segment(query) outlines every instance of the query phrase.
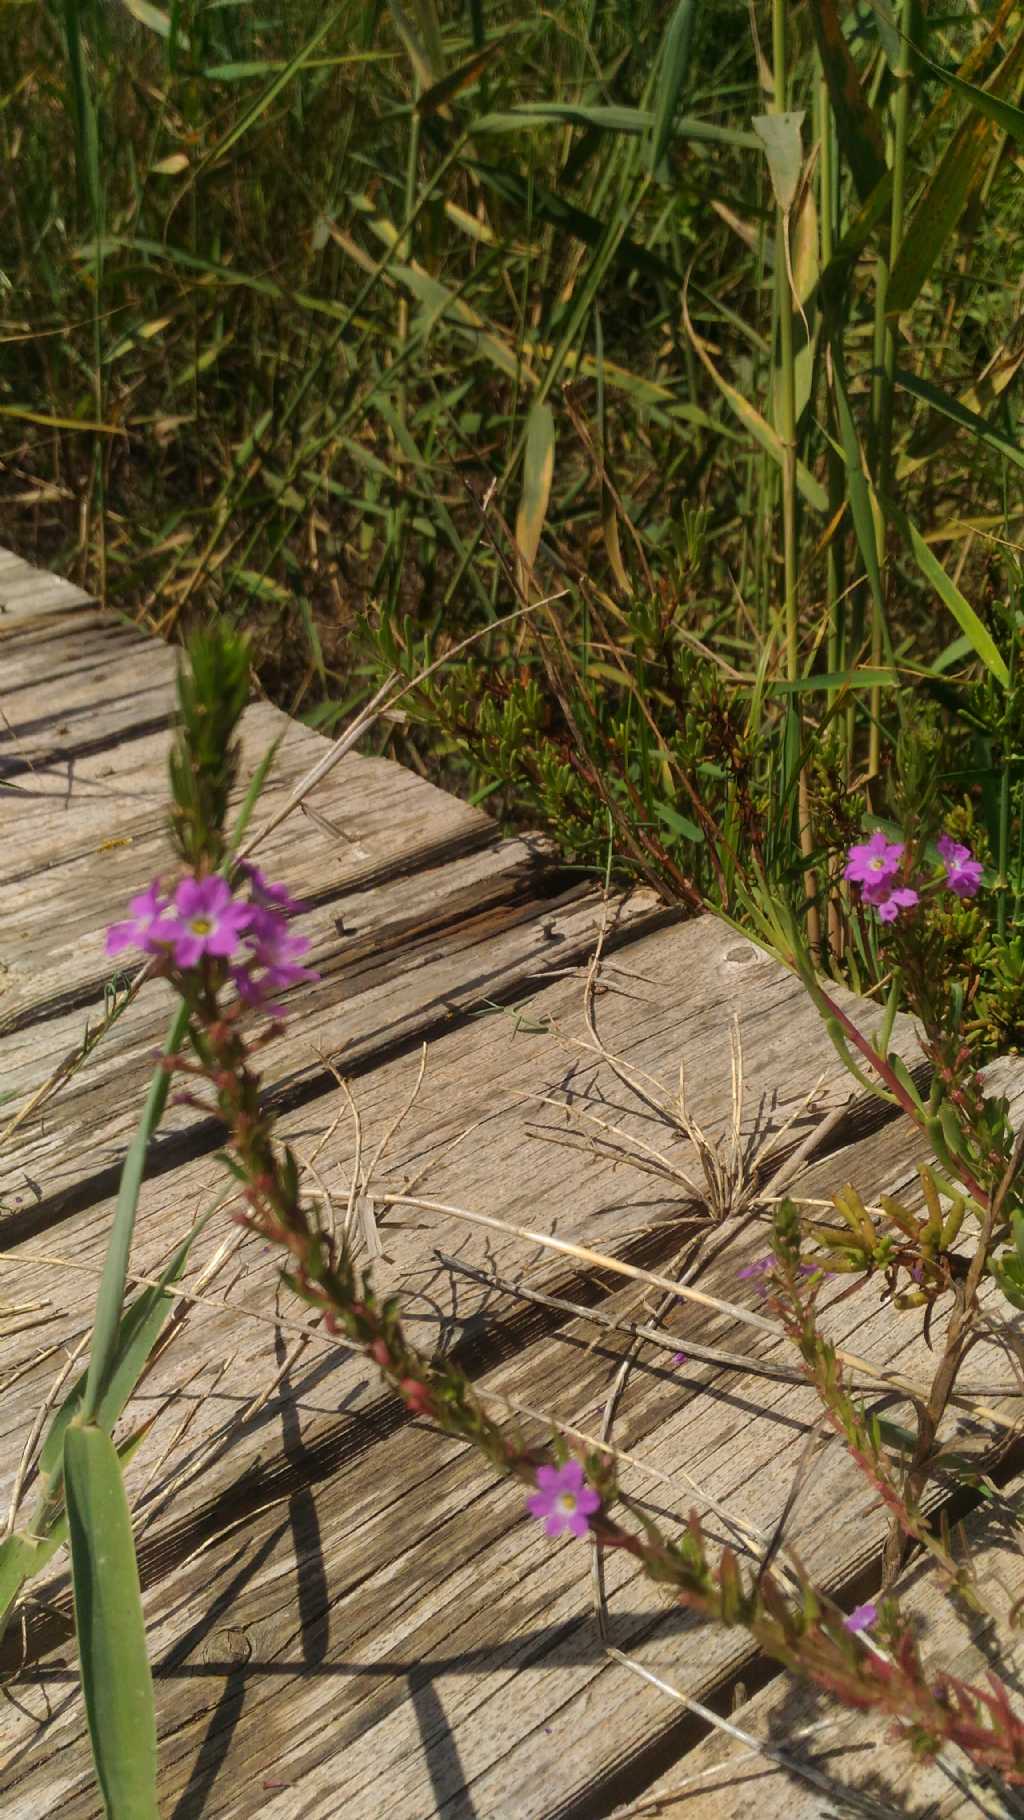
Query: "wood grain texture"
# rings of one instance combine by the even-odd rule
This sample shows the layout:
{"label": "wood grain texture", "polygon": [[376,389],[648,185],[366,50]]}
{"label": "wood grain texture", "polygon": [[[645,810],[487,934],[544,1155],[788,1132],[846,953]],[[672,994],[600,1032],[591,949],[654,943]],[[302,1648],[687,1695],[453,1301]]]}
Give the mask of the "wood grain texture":
{"label": "wood grain texture", "polygon": [[[274,1411],[282,1437],[253,1485],[271,1507],[253,1511],[220,1541],[191,1526],[158,1525],[143,1538],[142,1559],[158,1682],[165,1798],[171,1812],[243,1815],[265,1804],[278,1814],[334,1814],[343,1787],[346,1814],[542,1816],[589,1811],[671,1745],[674,1723],[658,1695],[605,1658],[589,1607],[587,1550],[550,1547],[521,1512],[521,1494],[499,1487],[466,1451],[407,1422],[348,1360],[286,1388]],[[818,1409],[810,1392],[698,1363],[675,1369],[648,1354],[635,1372],[614,1438],[648,1469],[626,1469],[625,1485],[674,1522],[707,1493],[765,1539],[784,1504]],[[627,1566],[610,1563],[612,1640],[697,1697],[706,1697],[741,1672],[750,1655],[741,1636],[702,1632],[663,1604]],[[572,1321],[481,1376],[481,1385],[594,1431],[622,1346]],[[488,1148],[475,1159],[476,1178],[514,1219],[519,1204],[556,1208],[560,1229],[611,1232],[636,1218],[636,1203],[598,1171],[586,1216],[591,1165],[569,1154],[562,1187],[524,1150],[522,1112],[502,1144],[500,1120],[489,1120]],[[820,1456],[795,1513],[792,1534],[813,1572],[837,1592],[859,1576],[877,1550],[882,1525],[847,1458],[834,1446]],[[26,1815],[55,1776],[71,1815],[94,1812],[74,1700],[2,1783],[7,1812]],[[897,1324],[869,1288],[849,1298],[832,1291],[829,1329],[864,1356],[924,1374],[929,1359],[913,1317]],[[694,1110],[720,1112],[728,1027],[721,993],[690,1030],[661,990],[650,1021],[672,1035],[672,1055],[702,1059]],[[627,949],[628,964],[652,981],[692,979],[682,942],[703,939],[701,978],[711,980],[712,934],[741,952],[734,933],[698,922],[651,937]],[[833,1181],[852,1175],[867,1194],[908,1174],[906,1134],[892,1124],[832,1159]],[[437,1252],[473,1260],[464,1232],[438,1218],[409,1257],[409,1286],[438,1304],[445,1286]],[[753,1015],[748,1052],[770,1062],[775,1041],[813,1066],[793,1000],[775,1000],[775,1019],[759,1018],[749,970],[742,995]],[[763,1343],[725,1317],[687,1309],[674,1317],[681,1349],[710,1343],[756,1353]],[[639,1066],[654,1058],[645,1020],[628,999],[617,1008]],[[736,1298],[736,1261],[765,1242],[754,1232],[705,1283]],[[477,1049],[462,1050],[465,1087],[494,1100]],[[59,1702],[69,1678],[51,1661],[41,1684]],[[454,1198],[458,1151],[447,1158],[438,1198]],[[636,1290],[614,1293],[605,1306],[635,1311]],[[450,1287],[458,1314],[473,1313],[455,1272]],[[618,994],[601,1003],[611,1037]],[[493,1261],[509,1274],[511,1243]],[[752,1099],[771,1086],[755,1072]],[[535,1053],[526,1076],[543,1080]],[[467,1040],[459,1030],[438,1051]],[[451,1096],[453,1074],[435,1085]]]}
{"label": "wood grain texture", "polygon": [[[672,1257],[686,1226],[702,1213],[685,1187],[615,1157],[566,1147],[564,1115],[541,1102],[548,1093],[617,1125],[624,1141],[641,1140],[665,1151],[700,1181],[691,1146],[574,1043],[585,1036],[581,974],[574,970],[545,987],[542,976],[522,980],[530,996],[512,1012],[478,1016],[432,1041],[420,1096],[384,1158],[380,1187],[418,1178],[423,1193],[614,1253]],[[815,1013],[797,983],[732,931],[708,918],[665,929],[611,958],[597,1010],[602,1038],[629,1066],[659,1076],[671,1090],[686,1064],[693,1114],[720,1135],[729,1080],[731,1015],[738,1010],[747,1071],[747,1134],[759,1126],[763,1141],[795,1113],[824,1070],[836,1081],[841,1071]],[[112,1213],[112,1198],[105,1194],[8,1250],[0,1262],[0,1281],[42,1303],[0,1343],[0,1379],[16,1380],[0,1404],[0,1491],[13,1469],[17,1443],[56,1368],[46,1345],[85,1328]],[[377,1280],[404,1294],[415,1338],[429,1348],[481,1337],[481,1319],[507,1313],[506,1300],[439,1261],[439,1252],[468,1267],[521,1268],[555,1281],[572,1272],[572,1263],[504,1235],[409,1210],[391,1218]],[[275,1337],[268,1325],[279,1305],[275,1273],[256,1244],[246,1246],[233,1266],[228,1311],[196,1310],[195,1339],[154,1378],[148,1397],[171,1393],[200,1359],[212,1370],[230,1354],[243,1403],[254,1382],[266,1382]],[[220,1451],[188,1493],[192,1506],[209,1501],[277,1443],[278,1397],[262,1420],[232,1434],[239,1397],[203,1398],[211,1373],[205,1370],[164,1423],[168,1433],[184,1408],[194,1412],[185,1457],[190,1466],[210,1437],[221,1436]],[[226,1179],[216,1156],[207,1153],[151,1178],[143,1188],[134,1258],[139,1272],[155,1273]],[[332,1076],[322,1072],[317,1096],[280,1117],[279,1132],[304,1158],[316,1155],[316,1183],[330,1194],[336,1214],[346,1205],[353,1158],[353,1125]],[[368,1157],[410,1094],[419,1063],[415,1049],[380,1065],[371,1051],[368,1070],[352,1079]],[[313,1391],[325,1368],[319,1344],[292,1377],[300,1435],[311,1443],[325,1406]],[[343,1054],[359,1001],[336,1003],[323,1052]],[[334,1358],[330,1380],[340,1406],[361,1374]],[[195,1253],[197,1269],[223,1238],[223,1221],[209,1231]],[[67,1131],[65,1112],[53,1121],[53,1146]],[[302,1045],[304,1024],[277,1046]],[[912,1058],[915,1039],[902,1027],[898,1037]],[[804,1118],[790,1141],[805,1138],[813,1121]],[[705,983],[703,1003],[691,991],[694,976]],[[262,1319],[239,1320],[240,1304]],[[566,944],[553,945],[559,967]],[[168,1497],[176,1518],[182,1498]]]}
{"label": "wood grain texture", "polygon": [[90,597],[75,585],[50,573],[35,568],[8,550],[0,547],[0,630],[9,622],[31,616],[47,615],[68,608],[90,604]]}

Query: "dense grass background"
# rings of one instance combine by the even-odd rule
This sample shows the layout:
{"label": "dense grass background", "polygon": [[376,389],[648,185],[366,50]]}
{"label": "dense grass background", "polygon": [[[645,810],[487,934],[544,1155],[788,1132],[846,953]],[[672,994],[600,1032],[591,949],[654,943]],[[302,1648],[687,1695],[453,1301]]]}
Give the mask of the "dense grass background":
{"label": "dense grass background", "polygon": [[367,693],[384,664],[409,668],[523,602],[558,601],[489,636],[385,735],[391,749],[515,819],[542,817],[583,865],[615,859],[684,903],[712,902],[738,916],[762,881],[801,908],[818,958],[864,985],[885,975],[884,956],[838,885],[839,851],[867,817],[955,826],[990,862],[992,925],[964,906],[948,949],[999,975],[993,1036],[1005,1042],[1019,1020],[1022,748],[1019,408],[1024,12],[1015,4],[912,5],[909,0],[596,0],[525,9],[488,0],[404,0],[404,5],[57,0],[7,8],[0,40],[0,124],[11,182],[2,201],[2,461],[7,540],[170,635],[209,613],[229,613],[253,631],[264,685],[287,707],[330,729]]}

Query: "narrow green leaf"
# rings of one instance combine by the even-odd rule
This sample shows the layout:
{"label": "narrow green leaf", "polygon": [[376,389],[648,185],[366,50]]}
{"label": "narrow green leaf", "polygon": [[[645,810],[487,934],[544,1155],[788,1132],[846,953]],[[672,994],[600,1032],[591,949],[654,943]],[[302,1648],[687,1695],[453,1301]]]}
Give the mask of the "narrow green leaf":
{"label": "narrow green leaf", "polygon": [[[696,332],[691,318],[684,288],[683,299],[684,323],[698,357],[740,422],[781,467],[784,454],[782,442],[776,431],[736,387],[732,386],[716,368],[707,351],[706,343]],[[828,509],[828,495],[823,485],[804,463],[798,460],[796,467],[797,487],[806,500],[818,513]]]}
{"label": "narrow green leaf", "polygon": [[1024,469],[1024,449],[997,430],[982,417],[932,384],[902,369],[897,369],[894,376],[896,385],[917,397],[982,442],[995,453]]}
{"label": "narrow green leaf", "polygon": [[228,858],[234,855],[241,843],[265,784],[283,736],[279,735],[272,743],[258,764],[251,778],[240,810],[226,844],[226,854]]}
{"label": "narrow green leaf", "polygon": [[[654,115],[650,111],[620,106],[561,103],[537,103],[484,115],[473,121],[470,129],[473,136],[484,133],[513,131],[562,124],[571,124],[634,135],[648,134],[654,125]],[[757,150],[761,144],[754,134],[720,126],[710,121],[681,117],[673,123],[673,136],[698,141],[727,144],[740,149]]]}
{"label": "narrow green leaf", "polygon": [[[168,14],[147,0],[123,0],[123,4],[132,16],[163,39],[168,40],[171,35],[171,22]],[[186,35],[179,26],[177,30],[177,42],[182,48],[187,49],[189,41]]]}
{"label": "narrow green leaf", "polygon": [[155,1710],[131,1520],[118,1456],[111,1439],[98,1428],[74,1426],[67,1431],[64,1458],[77,1641],[84,1698],[96,1776],[110,1820],[158,1820],[156,1789],[157,1756]]}
{"label": "narrow green leaf", "polygon": [[[175,1300],[170,1289],[181,1279],[192,1245],[216,1210],[212,1208],[197,1220],[162,1272],[157,1284],[147,1286],[129,1305],[121,1319],[107,1383],[96,1409],[96,1423],[110,1434],[134,1390]],[[55,1415],[39,1455],[40,1476],[48,1480],[60,1466],[65,1432],[81,1408],[87,1377],[83,1372]]]}
{"label": "narrow green leaf", "polygon": [[[160,1065],[154,1071],[139,1124],[123,1164],[114,1216],[97,1299],[91,1352],[82,1405],[83,1417],[92,1421],[109,1386],[118,1355],[118,1345],[132,1235],[148,1144],[163,1114],[170,1085],[170,1073]],[[163,1053],[170,1055],[178,1052],[188,1026],[188,1006],[180,1005],[172,1021]]]}
{"label": "narrow green leaf", "polygon": [[1024,109],[1005,101],[999,95],[977,86],[934,62],[923,53],[918,52],[916,60],[954,92],[966,99],[973,108],[1019,143],[1024,145]]}
{"label": "narrow green leaf", "polygon": [[994,677],[1005,687],[1009,687],[1009,676],[1006,664],[991,635],[913,524],[900,512],[890,508],[890,517],[898,526],[910,545],[921,571],[934,587],[940,598],[956,620],[975,653]]}
{"label": "narrow green leaf", "polygon": [[849,386],[840,339],[836,335],[832,345],[834,389],[851,512],[857,544],[874,601],[879,613],[884,615],[884,601],[878,557],[878,539],[870,489],[864,469],[863,459],[849,398]]}
{"label": "narrow green leaf", "polygon": [[770,696],[783,696],[796,693],[879,687],[899,687],[902,680],[898,671],[891,668],[865,667],[846,671],[812,674],[793,680],[778,679],[767,683],[764,692]]}
{"label": "narrow green leaf", "polygon": [[650,145],[650,168],[660,180],[668,180],[669,172],[664,163],[665,155],[672,133],[674,118],[679,99],[688,72],[694,26],[699,0],[678,0],[665,32],[660,49]]}
{"label": "narrow green leaf", "polygon": [[230,128],[196,167],[194,179],[213,162],[223,158],[256,123],[307,62],[342,15],[344,8],[339,6],[329,13],[319,27]]}

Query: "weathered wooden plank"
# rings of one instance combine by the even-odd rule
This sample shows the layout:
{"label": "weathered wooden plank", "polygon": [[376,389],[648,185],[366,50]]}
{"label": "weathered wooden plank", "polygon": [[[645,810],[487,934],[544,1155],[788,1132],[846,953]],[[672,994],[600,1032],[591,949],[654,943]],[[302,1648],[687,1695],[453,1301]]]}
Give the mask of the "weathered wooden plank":
{"label": "weathered wooden plank", "polygon": [[[541,875],[535,887],[533,855],[522,842],[513,841],[437,870],[386,883],[373,895],[377,921],[368,938],[346,936],[333,927],[336,913],[363,906],[359,895],[339,893],[335,904],[316,909],[301,920],[316,933],[309,960],[323,972],[319,983],[303,988],[294,1028],[267,1056],[266,1081],[286,1101],[321,1095],[331,1083],[324,1056],[352,1070],[441,1028],[460,1011],[517,994],[536,977],[581,960],[596,940],[604,910],[600,894],[577,887],[551,898]],[[0,1175],[0,1194],[9,1216],[24,1215],[36,1229],[106,1189],[136,1122],[142,1089],[169,1018],[170,995],[160,982],[125,1012],[118,1025],[116,1046],[98,1046],[85,1070],[60,1095],[58,1121],[49,1113],[23,1126],[11,1141]],[[83,1015],[77,1012],[9,1036],[4,1049],[12,1069],[25,1049],[40,1072],[57,1063],[80,1034]],[[637,893],[620,911],[623,925],[652,928],[665,914],[648,893]],[[190,1107],[176,1107],[167,1114],[166,1133],[200,1129]],[[156,1169],[169,1140],[164,1134],[153,1148]],[[219,1141],[212,1124],[202,1141]],[[410,907],[419,919],[410,927]]]}
{"label": "weathered wooden plank", "polygon": [[[821,1815],[854,1816],[875,1811],[913,1820],[979,1820],[982,1814],[1001,1811],[994,1790],[980,1804],[949,1772],[971,1773],[965,1759],[955,1749],[933,1765],[923,1765],[891,1735],[892,1725],[876,1716],[850,1712],[781,1676],[730,1714],[731,1723],[756,1741],[809,1768],[825,1785],[761,1754],[756,1747],[714,1731],[646,1790],[641,1802],[621,1813],[679,1820],[820,1820]],[[958,1548],[972,1560],[984,1615],[952,1602],[923,1561],[902,1578],[897,1589],[905,1616],[912,1622],[928,1668],[985,1687],[990,1669],[1000,1675],[1018,1706],[1024,1643],[1014,1609],[1024,1597],[1024,1558],[1005,1506],[976,1509],[957,1529]],[[1019,1500],[1024,1484],[1020,1477],[1003,1488],[1009,1505]]]}
{"label": "weathered wooden plank", "polygon": [[[342,1461],[328,1484],[267,1487],[280,1501],[259,1520],[170,1574],[147,1597],[161,1717],[162,1798],[183,1812],[245,1813],[261,1802],[277,1814],[333,1815],[343,1782],[346,1812],[361,1819],[387,1811],[408,1820],[457,1811],[500,1820],[605,1811],[618,1777],[666,1746],[674,1718],[658,1695],[607,1658],[589,1607],[587,1551],[567,1544],[553,1549],[522,1514],[520,1494],[493,1485],[465,1451],[407,1424],[375,1456]],[[682,1468],[765,1538],[787,1492],[816,1412],[810,1393],[741,1384],[728,1374],[641,1366],[619,1439],[653,1476],[626,1471],[629,1487],[672,1522],[701,1497],[678,1479]],[[610,1640],[693,1697],[706,1698],[742,1671],[748,1655],[742,1635],[704,1630],[663,1603],[623,1562],[609,1563]],[[865,1567],[881,1536],[881,1523],[848,1459],[836,1447],[825,1455],[792,1519],[791,1537],[822,1584],[839,1593]],[[618,1359],[577,1328],[538,1348],[535,1382],[518,1362],[487,1380],[592,1428]],[[21,1816],[56,1786],[71,1817],[95,1813],[79,1723],[61,1698],[69,1676],[57,1663],[41,1683],[59,1709],[35,1765],[27,1755],[0,1777],[6,1812]],[[886,1316],[862,1311],[853,1336],[861,1352],[886,1343]],[[701,1418],[700,1399],[711,1397],[720,1419],[715,1433]]]}
{"label": "weathered wooden plank", "polygon": [[8,620],[60,611],[64,608],[88,603],[91,597],[69,581],[33,567],[10,551],[0,548],[0,627]]}
{"label": "weathered wooden plank", "polygon": [[[360,1817],[388,1809],[409,1817],[459,1811],[491,1816],[568,1813],[665,1744],[666,1717],[645,1686],[605,1663],[585,1613],[586,1551],[547,1550],[508,1493],[488,1488],[486,1473],[457,1448],[403,1424],[381,1448],[337,1447],[338,1471],[323,1488],[301,1469],[309,1438],[291,1437],[292,1469],[270,1481],[268,1496],[288,1494],[290,1514],[306,1538],[299,1544],[299,1635],[294,1614],[294,1550],[284,1513],[274,1511],[151,1588],[154,1647],[169,1652],[161,1683],[167,1800],[181,1797],[186,1811],[211,1763],[231,1746],[209,1812],[243,1812],[266,1797],[265,1781],[283,1781],[277,1812],[332,1813],[343,1774],[347,1812]],[[682,1468],[742,1520],[767,1532],[779,1513],[817,1407],[809,1393],[702,1366],[670,1373],[643,1365],[615,1439],[670,1478]],[[729,1635],[689,1643],[689,1620],[665,1617],[657,1601],[621,1563],[612,1565],[613,1641],[643,1651],[643,1660],[700,1697],[738,1672],[746,1658],[743,1640]],[[802,1499],[792,1532],[811,1568],[837,1590],[864,1569],[881,1533],[851,1467],[833,1449]],[[593,1429],[614,1365],[606,1351],[585,1351],[591,1332],[580,1323],[484,1381]],[[904,1321],[895,1347],[892,1315],[863,1294],[834,1304],[836,1332],[861,1353],[924,1372],[927,1361],[915,1320]],[[75,1779],[59,1724],[41,1769],[8,1786],[9,1811],[29,1813],[47,1774],[71,1776],[61,1787],[73,1813],[92,1812],[83,1766]],[[711,1342],[750,1351],[750,1334],[718,1317],[690,1311],[679,1325],[681,1346]],[[654,1502],[681,1514],[695,1496],[689,1486],[655,1484]],[[733,1260],[717,1279],[736,1296]]]}
{"label": "weathered wooden plank", "polygon": [[[0,1007],[3,1025],[44,1025],[70,1003],[100,1002],[114,970],[104,951],[105,928],[133,894],[174,864],[166,832],[166,738],[147,752],[149,763],[126,792],[114,785],[100,794],[76,785],[67,799],[44,810],[28,873],[15,859],[9,878],[0,881],[0,917],[8,934],[5,992]],[[448,853],[498,844],[491,819],[391,762],[350,753],[315,792],[314,807],[327,824],[298,814],[271,834],[259,852],[264,867],[283,865],[309,900],[326,902],[337,889],[357,890],[388,874],[441,862]],[[298,780],[326,753],[328,743],[266,704],[254,704],[243,720],[243,779],[275,739],[281,741],[260,813],[264,819],[287,799]],[[38,812],[22,797],[7,809],[8,861],[21,854]]]}
{"label": "weathered wooden plank", "polygon": [[[501,1016],[478,1019],[433,1044],[421,1094],[386,1159],[397,1180],[424,1172],[430,1195],[532,1225],[539,1207],[557,1209],[556,1232],[584,1243],[620,1251],[653,1223],[694,1215],[686,1186],[625,1168],[612,1157],[587,1156],[549,1140],[563,1136],[560,1116],[534,1096],[563,1089],[635,1138],[664,1147],[700,1179],[693,1156],[608,1074],[543,1029],[548,1019],[574,1036],[584,1036],[580,979],[572,977],[548,986],[529,1002],[525,1031]],[[800,985],[736,934],[709,918],[660,932],[624,952],[627,974],[607,973],[616,988],[600,999],[601,1031],[627,1065],[660,1075],[671,1087],[683,1060],[692,1075],[693,1115],[719,1128],[729,1074],[731,1014],[742,1007],[742,1038],[747,1057],[749,1118],[779,1128],[825,1069],[838,1073],[831,1047]],[[93,1279],[75,1272],[99,1267],[113,1204],[104,1197],[13,1251],[4,1276],[16,1283],[32,1251],[74,1259],[72,1271],[29,1276],[48,1303],[44,1321],[0,1343],[0,1375],[19,1374],[49,1334],[69,1335],[85,1323]],[[413,1322],[427,1345],[465,1333],[494,1296],[433,1263],[433,1246],[418,1233],[400,1230],[385,1238],[390,1261],[381,1280],[412,1296]],[[211,1202],[223,1177],[215,1158],[204,1157],[145,1186],[136,1253],[138,1269],[153,1272],[186,1232],[193,1210]],[[362,1076],[356,1084],[368,1156],[409,1093],[416,1058],[407,1055]],[[188,1355],[219,1360],[240,1346],[239,1370],[248,1386],[250,1371],[262,1372],[272,1337],[259,1325],[233,1334],[232,1317],[225,1314]],[[437,1226],[450,1253],[473,1265],[522,1257],[519,1241],[424,1218],[428,1232]],[[282,1118],[280,1132],[309,1156],[342,1105],[330,1079],[330,1091]],[[346,1199],[353,1153],[352,1124],[346,1116],[318,1155],[317,1171],[339,1207]],[[27,1428],[53,1365],[47,1359],[4,1399],[0,1416],[6,1436]],[[337,1005],[322,1051],[337,1051],[359,1014],[357,1001]],[[239,1292],[251,1306],[260,1277],[259,1248],[239,1260]],[[191,1441],[207,1438],[222,1412],[200,1409]],[[224,1470],[236,1475],[247,1462],[246,1444],[237,1436]],[[265,1278],[255,1304],[269,1317],[274,1307],[274,1277]],[[123,1079],[115,1073],[108,1092],[125,1118]],[[53,1149],[70,1141],[63,1109],[53,1132]],[[674,1249],[678,1226],[670,1224],[661,1241],[662,1256]],[[537,1255],[547,1274],[558,1276],[571,1266]],[[33,1176],[41,1201],[51,1192],[51,1175]],[[419,1305],[425,1267],[429,1269],[429,1307]],[[454,1150],[459,1133],[474,1126],[480,1131]],[[910,1058],[914,1040],[903,1027],[898,1034]],[[553,944],[557,965],[564,965],[565,944]],[[693,995],[692,979],[702,979],[703,1003]],[[220,1231],[208,1235],[206,1250],[219,1243]],[[293,1040],[309,1043],[304,1023]],[[776,1082],[788,1082],[782,1104]]]}
{"label": "weathered wooden plank", "polygon": [[[174,651],[156,641],[129,634],[112,624],[109,634],[109,662],[96,662],[62,677],[56,692],[46,675],[15,690],[9,698],[0,691],[5,716],[0,727],[0,776],[10,780],[32,775],[33,768],[58,762],[151,732],[168,723],[173,709],[173,685],[177,661]],[[61,645],[66,621],[62,620],[57,645]]]}

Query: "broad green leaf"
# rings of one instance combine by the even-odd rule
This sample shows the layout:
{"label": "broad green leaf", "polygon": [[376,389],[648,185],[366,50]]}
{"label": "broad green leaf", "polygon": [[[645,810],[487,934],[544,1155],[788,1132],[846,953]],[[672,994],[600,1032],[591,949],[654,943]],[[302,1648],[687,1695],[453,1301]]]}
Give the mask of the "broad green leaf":
{"label": "broad green leaf", "polygon": [[691,843],[702,844],[705,838],[703,832],[694,822],[682,815],[673,807],[665,803],[659,803],[654,806],[659,818],[671,833]]}
{"label": "broad green leaf", "polygon": [[866,98],[840,22],[835,0],[809,0],[810,13],[822,68],[832,105],[840,147],[849,165],[859,197],[863,203],[887,174],[882,133],[876,116]]}
{"label": "broad green leaf", "polygon": [[674,118],[680,95],[688,72],[695,20],[700,0],[677,0],[661,44],[654,104],[650,148],[650,167],[659,180],[667,180],[669,175],[664,156],[672,134]]}
{"label": "broad green leaf", "polygon": [[972,649],[993,676],[1005,687],[1009,687],[1009,676],[1006,664],[991,635],[917,530],[902,513],[891,509],[890,515],[910,544],[920,569],[933,586],[969,641]]}
{"label": "broad green leaf", "polygon": [[788,215],[795,199],[800,179],[803,156],[801,131],[805,115],[802,111],[755,116],[752,121],[753,130],[765,149],[775,199],[782,213]]}
{"label": "broad green leaf", "polygon": [[528,415],[523,467],[522,490],[516,522],[516,540],[520,564],[520,584],[525,597],[530,591],[530,579],[539,546],[550,497],[554,466],[555,444],[555,429],[553,412],[546,402],[537,401],[531,407]]}
{"label": "broad green leaf", "polygon": [[157,1751],[154,1701],[131,1520],[118,1455],[110,1437],[94,1426],[71,1426],[65,1438],[64,1462],[78,1654],[95,1773],[110,1820],[158,1820],[156,1789]]}

